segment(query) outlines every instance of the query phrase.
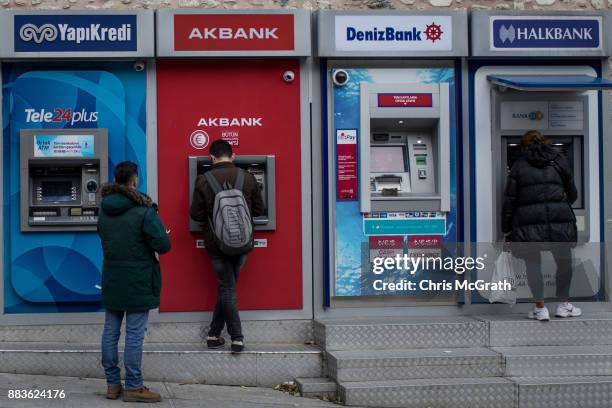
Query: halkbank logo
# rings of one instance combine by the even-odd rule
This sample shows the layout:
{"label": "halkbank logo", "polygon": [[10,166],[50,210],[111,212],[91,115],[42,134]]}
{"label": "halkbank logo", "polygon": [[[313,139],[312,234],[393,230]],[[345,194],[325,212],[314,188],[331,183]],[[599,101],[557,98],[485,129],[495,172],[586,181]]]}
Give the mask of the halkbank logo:
{"label": "halkbank logo", "polygon": [[537,49],[579,48],[594,49],[601,48],[601,17],[579,18],[574,17],[570,18],[549,18],[545,16],[534,18],[524,16],[513,18],[508,17],[500,18],[492,17],[492,49],[514,49],[519,48],[528,49],[532,48]]}
{"label": "halkbank logo", "polygon": [[137,28],[136,15],[123,14],[81,15],[48,15],[39,14],[35,15],[14,15],[15,52],[63,52],[94,51],[137,51]]}

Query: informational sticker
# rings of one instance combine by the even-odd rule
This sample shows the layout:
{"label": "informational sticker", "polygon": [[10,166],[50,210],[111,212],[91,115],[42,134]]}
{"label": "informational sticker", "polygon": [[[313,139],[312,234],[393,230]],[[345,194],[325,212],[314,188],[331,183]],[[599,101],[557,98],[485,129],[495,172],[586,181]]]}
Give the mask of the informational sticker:
{"label": "informational sticker", "polygon": [[93,157],[95,153],[95,144],[93,135],[34,135],[34,157]]}
{"label": "informational sticker", "polygon": [[268,240],[264,238],[258,238],[254,239],[254,247],[257,248],[267,248],[268,246]]}
{"label": "informational sticker", "polygon": [[337,172],[336,176],[337,182],[337,201],[343,201],[356,200],[358,197],[357,172],[357,129],[336,129],[337,155]]}
{"label": "informational sticker", "polygon": [[441,257],[442,241],[442,235],[413,235],[408,237],[408,252],[411,257]]}
{"label": "informational sticker", "polygon": [[558,101],[558,102],[549,102],[549,128],[552,129],[580,130],[584,128],[584,105],[582,101]]}
{"label": "informational sticker", "polygon": [[404,240],[403,236],[371,236],[368,238],[369,244],[369,258],[371,263],[376,258],[392,258],[398,255],[403,255],[404,251]]}
{"label": "informational sticker", "polygon": [[412,107],[433,107],[433,95],[430,93],[399,93],[397,94],[387,93],[378,94],[378,107],[401,107],[405,108]]}
{"label": "informational sticker", "polygon": [[370,218],[364,217],[363,222],[364,234],[369,236],[372,235],[444,235],[446,231],[446,217],[416,218],[394,218],[382,217],[378,218],[374,217]]}
{"label": "informational sticker", "polygon": [[196,240],[196,248],[200,249],[204,249],[205,248],[205,244],[203,239],[200,239]]}
{"label": "informational sticker", "polygon": [[239,147],[239,143],[240,139],[239,136],[239,132],[234,130],[227,130],[221,132],[221,139],[227,141],[231,146],[235,147]]}

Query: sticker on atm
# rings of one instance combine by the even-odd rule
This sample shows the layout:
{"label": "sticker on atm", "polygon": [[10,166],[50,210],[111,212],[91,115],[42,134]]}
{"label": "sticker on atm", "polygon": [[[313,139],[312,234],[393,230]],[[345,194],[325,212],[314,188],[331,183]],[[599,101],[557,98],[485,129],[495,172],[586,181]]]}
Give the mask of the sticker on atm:
{"label": "sticker on atm", "polygon": [[430,93],[384,93],[382,94],[378,94],[378,107],[402,107],[406,108],[411,107],[433,107],[433,95]]}
{"label": "sticker on atm", "polygon": [[94,135],[34,135],[34,157],[93,157],[95,153],[94,146]]}
{"label": "sticker on atm", "polygon": [[398,255],[403,255],[404,251],[404,240],[403,236],[369,236],[369,258],[371,263],[376,258],[392,258]]}
{"label": "sticker on atm", "polygon": [[355,200],[358,198],[357,173],[357,129],[337,129],[336,134],[337,173],[337,201],[344,201]]}

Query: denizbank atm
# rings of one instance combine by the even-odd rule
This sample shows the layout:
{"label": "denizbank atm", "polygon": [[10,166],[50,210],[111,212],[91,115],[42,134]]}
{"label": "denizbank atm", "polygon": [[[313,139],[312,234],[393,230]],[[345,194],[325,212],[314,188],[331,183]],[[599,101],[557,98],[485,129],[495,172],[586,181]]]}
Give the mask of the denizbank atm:
{"label": "denizbank atm", "polygon": [[320,61],[322,112],[322,172],[323,260],[322,273],[315,282],[315,303],[323,305],[322,312],[341,313],[360,308],[377,308],[381,314],[386,306],[454,304],[458,301],[455,291],[418,290],[393,290],[389,284],[399,287],[409,281],[417,283],[424,279],[454,282],[456,275],[445,271],[420,269],[413,274],[404,269],[391,269],[379,274],[372,273],[375,259],[407,255],[428,254],[433,257],[454,254],[460,232],[457,203],[457,170],[460,130],[458,125],[460,57],[467,55],[467,12],[375,12],[321,11],[317,14],[318,50]]}
{"label": "denizbank atm", "polygon": [[[570,163],[579,197],[573,205],[578,231],[578,243],[573,252],[573,276],[570,296],[575,299],[596,300],[601,299],[604,269],[602,245],[604,238],[603,165],[605,113],[602,109],[602,90],[610,89],[612,85],[604,68],[608,47],[604,14],[587,12],[546,14],[478,12],[471,15],[471,27],[481,27],[487,33],[472,31],[471,43],[472,57],[469,68],[470,98],[470,172],[473,183],[470,187],[470,239],[483,252],[503,239],[501,228],[501,208],[507,176],[514,162],[521,155],[520,138],[527,130],[541,131]],[[555,298],[555,264],[550,253],[542,252],[542,260],[546,298]],[[518,278],[518,298],[529,301],[532,296],[519,263]],[[479,276],[486,279],[491,273],[484,270]],[[471,301],[477,303],[483,299],[476,294]]]}
{"label": "denizbank atm", "polygon": [[[2,10],[0,14],[0,79],[2,86],[0,119],[2,132],[1,157],[2,179],[0,241],[2,245],[0,311],[0,323],[31,324],[35,322],[99,321],[101,306],[102,247],[96,230],[101,202],[101,190],[104,184],[112,180],[115,167],[121,161],[130,160],[139,166],[139,190],[152,194],[147,161],[151,139],[148,91],[153,65],[154,47],[153,36],[154,12],[145,10],[73,10]],[[79,313],[78,317],[65,317],[64,313]]]}

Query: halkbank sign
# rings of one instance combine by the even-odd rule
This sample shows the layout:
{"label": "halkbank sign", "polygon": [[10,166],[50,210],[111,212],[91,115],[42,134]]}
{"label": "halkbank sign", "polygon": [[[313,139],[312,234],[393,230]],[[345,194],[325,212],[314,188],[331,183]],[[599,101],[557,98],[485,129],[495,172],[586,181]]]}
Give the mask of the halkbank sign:
{"label": "halkbank sign", "polygon": [[584,17],[574,16],[492,16],[490,20],[491,28],[491,37],[490,42],[492,51],[539,49],[545,50],[564,49],[586,49],[597,50],[602,48],[602,18],[595,16]]}

